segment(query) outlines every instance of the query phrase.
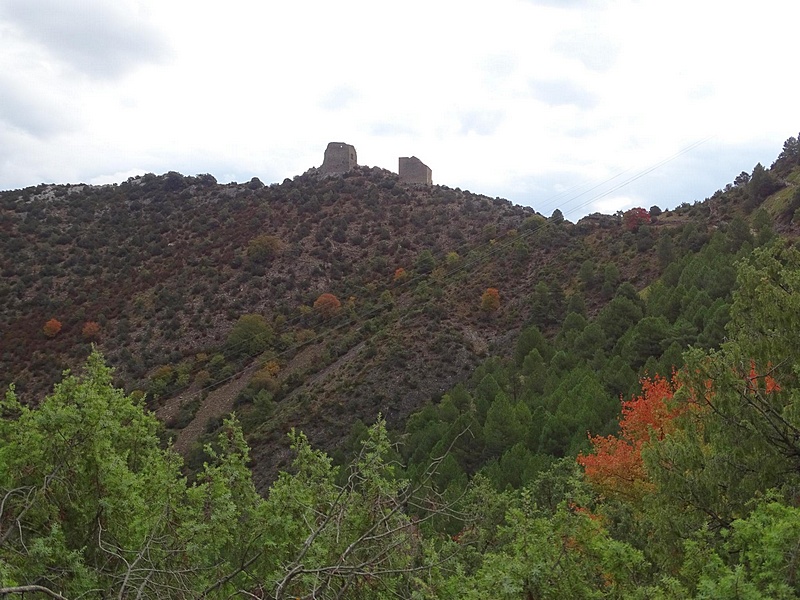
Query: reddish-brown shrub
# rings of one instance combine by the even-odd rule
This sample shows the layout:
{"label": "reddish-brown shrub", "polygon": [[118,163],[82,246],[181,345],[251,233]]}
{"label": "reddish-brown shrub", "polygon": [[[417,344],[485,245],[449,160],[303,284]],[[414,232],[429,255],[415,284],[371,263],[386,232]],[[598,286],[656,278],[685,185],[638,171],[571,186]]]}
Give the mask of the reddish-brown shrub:
{"label": "reddish-brown shrub", "polygon": [[52,318],[46,322],[43,328],[44,333],[47,337],[52,338],[56,336],[60,332],[62,328],[62,323],[55,319],[56,318]]}
{"label": "reddish-brown shrub", "polygon": [[314,309],[324,318],[329,318],[338,313],[341,308],[341,303],[335,295],[328,293],[322,293],[314,303]]}
{"label": "reddish-brown shrub", "polygon": [[623,213],[623,225],[626,230],[636,232],[641,225],[649,224],[651,221],[650,213],[644,208],[633,208]]}
{"label": "reddish-brown shrub", "polygon": [[495,288],[491,287],[486,289],[481,298],[481,310],[488,312],[494,312],[498,310],[500,306],[500,298],[499,291]]}
{"label": "reddish-brown shrub", "polygon": [[91,321],[87,321],[83,326],[82,331],[82,335],[85,339],[89,340],[93,340],[99,337],[100,330],[100,326],[97,322]]}

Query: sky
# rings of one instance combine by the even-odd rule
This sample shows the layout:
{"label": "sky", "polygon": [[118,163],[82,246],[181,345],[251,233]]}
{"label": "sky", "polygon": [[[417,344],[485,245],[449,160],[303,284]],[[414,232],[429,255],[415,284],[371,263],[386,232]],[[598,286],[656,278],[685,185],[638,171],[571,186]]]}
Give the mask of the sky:
{"label": "sky", "polygon": [[265,183],[282,182],[321,164],[328,141],[355,145],[359,164],[397,171],[400,156],[417,156],[432,169],[434,183],[506,199],[548,215],[558,207],[570,221],[592,212],[610,213],[636,206],[669,208],[708,197],[759,162],[769,167],[787,139],[800,131],[795,69],[800,4],[784,1],[626,0],[408,0],[403,2],[307,0],[214,0],[0,0],[0,191],[45,183],[114,183],[148,172],[212,173],[221,183],[259,178]]}

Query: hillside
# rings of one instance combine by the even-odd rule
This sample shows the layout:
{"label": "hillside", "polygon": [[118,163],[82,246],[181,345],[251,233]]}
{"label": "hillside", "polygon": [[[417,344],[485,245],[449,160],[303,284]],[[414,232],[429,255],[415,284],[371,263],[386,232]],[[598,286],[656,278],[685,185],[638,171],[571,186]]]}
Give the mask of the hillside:
{"label": "hillside", "polygon": [[[642,290],[661,273],[660,242],[668,237],[680,251],[699,250],[714,229],[743,211],[744,187],[737,184],[702,203],[659,214],[652,224],[631,228],[619,216],[587,219],[575,224],[539,215],[528,208],[445,186],[421,187],[401,184],[395,174],[377,168],[359,167],[342,176],[323,178],[311,173],[267,187],[256,179],[246,184],[217,184],[212,176],[148,175],[110,186],[48,185],[0,193],[2,336],[2,386],[14,381],[19,397],[33,402],[60,377],[61,370],[79,365],[96,343],[126,389],[146,392],[148,406],[160,413],[187,453],[199,436],[219,425],[221,415],[235,407],[244,420],[259,470],[267,482],[284,459],[285,431],[299,426],[321,447],[332,448],[359,418],[370,423],[380,411],[392,427],[403,424],[408,415],[463,380],[489,355],[509,356],[521,327],[532,322],[546,332],[555,332],[572,304],[584,304],[594,315],[625,281]],[[262,315],[267,330],[264,345],[254,346],[234,336],[235,325],[243,315]],[[313,307],[324,292],[336,295],[342,308],[327,316]],[[481,299],[487,288],[497,288],[500,299],[498,310],[481,310]],[[778,224],[791,231],[785,207],[774,209]],[[50,318],[62,325],[56,332],[42,330]],[[188,427],[196,413],[204,418]]]}
{"label": "hillside", "polygon": [[[58,243],[57,248],[100,258],[87,268],[106,288],[58,263],[47,287],[27,297],[23,286],[38,282],[31,260],[4,261],[19,312],[33,312],[46,288],[55,290],[48,308],[66,311],[81,282],[101,309],[116,295],[102,291],[127,279],[110,276],[134,253],[152,281],[127,268],[130,295],[119,303],[131,311],[92,321],[49,320],[25,342],[38,361],[54,347],[68,363],[94,339],[122,364],[116,378],[130,390],[116,388],[107,358],[97,351],[42,398],[35,391],[48,380],[27,367],[26,403],[10,390],[0,403],[0,595],[247,598],[665,598],[800,598],[796,566],[800,523],[800,253],[796,240],[800,209],[800,145],[792,137],[770,170],[758,165],[706,200],[668,210],[635,208],[616,216],[594,215],[574,225],[455,189],[398,187],[392,175],[361,169],[344,178],[320,179],[308,175],[280,186],[216,186],[209,178],[146,177],[163,190],[145,204],[163,208],[165,182],[193,184],[179,212],[184,223],[198,218],[192,205],[210,209],[209,191],[243,190],[239,217],[259,207],[271,217],[254,224],[231,218],[228,231],[243,231],[235,250],[217,236],[198,260],[192,252],[211,236],[191,236],[178,217],[166,225],[137,217],[140,234],[163,229],[169,241],[157,252],[140,250],[139,234],[106,227],[101,234],[131,246],[114,253],[105,242]],[[351,241],[349,226],[293,240],[294,220],[267,227],[289,211],[283,192],[353,186],[352,196],[332,194],[328,214],[343,206],[364,209],[359,186],[385,200],[387,218],[421,212],[466,231],[455,251],[448,234],[422,220],[414,229],[398,217],[388,239],[363,247]],[[67,187],[54,187],[34,200],[7,202],[11,207],[35,206],[44,225],[34,232],[22,209],[4,212],[19,250],[90,227],[70,215]],[[159,348],[148,336],[172,336],[169,361],[128,365],[109,334],[128,318],[127,348]],[[192,319],[205,319],[204,296],[180,295],[218,282],[215,298],[228,307],[203,345],[192,346]],[[307,292],[274,281],[275,294],[247,284],[299,272],[304,259],[316,259]],[[379,270],[368,267],[382,241],[398,245]],[[324,261],[318,254],[326,249],[350,258]],[[308,231],[321,232],[326,216],[318,215]],[[277,291],[294,303],[283,309]],[[209,256],[217,267],[197,268]],[[407,201],[391,209],[392,195]]]}

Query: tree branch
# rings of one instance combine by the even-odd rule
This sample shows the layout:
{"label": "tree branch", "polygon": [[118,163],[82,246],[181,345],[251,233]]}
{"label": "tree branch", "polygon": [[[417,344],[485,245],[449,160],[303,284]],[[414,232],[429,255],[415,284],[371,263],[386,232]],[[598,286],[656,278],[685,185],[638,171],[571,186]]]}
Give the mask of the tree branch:
{"label": "tree branch", "polygon": [[30,592],[36,592],[43,593],[57,600],[68,600],[64,596],[44,586],[38,585],[24,585],[22,586],[18,586],[4,587],[0,588],[0,595],[17,594],[24,594]]}

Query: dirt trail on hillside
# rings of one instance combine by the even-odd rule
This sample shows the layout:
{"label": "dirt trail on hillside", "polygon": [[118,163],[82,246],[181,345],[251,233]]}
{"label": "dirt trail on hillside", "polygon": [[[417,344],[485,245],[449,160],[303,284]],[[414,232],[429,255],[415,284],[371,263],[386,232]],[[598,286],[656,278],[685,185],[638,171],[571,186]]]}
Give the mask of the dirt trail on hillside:
{"label": "dirt trail on hillside", "polygon": [[[229,382],[217,389],[210,392],[199,408],[193,420],[184,428],[179,430],[173,446],[174,450],[185,457],[196,440],[204,433],[208,420],[229,414],[233,409],[234,401],[238,394],[248,383],[259,365],[259,361],[254,361],[250,366]],[[196,392],[188,392],[173,399],[157,411],[157,415],[164,423],[176,415],[181,405],[192,398]]]}
{"label": "dirt trail on hillside", "polygon": [[[229,414],[233,410],[235,398],[247,385],[263,361],[256,359],[244,370],[239,373],[229,382],[210,392],[200,406],[191,422],[183,429],[178,430],[173,442],[174,450],[186,457],[193,445],[203,434],[210,419],[215,419]],[[299,352],[286,364],[277,377],[278,385],[283,384],[292,373],[304,373],[308,377],[303,384],[291,392],[290,396],[296,394],[299,389],[306,390],[322,384],[334,373],[338,371],[362,350],[365,344],[361,342],[352,348],[343,356],[326,367],[316,371],[320,364],[323,348],[322,344],[310,345]],[[196,397],[200,390],[190,388],[183,393],[170,399],[156,411],[156,415],[162,422],[167,423],[178,415],[182,406]]]}

